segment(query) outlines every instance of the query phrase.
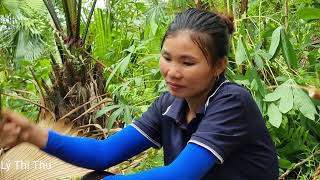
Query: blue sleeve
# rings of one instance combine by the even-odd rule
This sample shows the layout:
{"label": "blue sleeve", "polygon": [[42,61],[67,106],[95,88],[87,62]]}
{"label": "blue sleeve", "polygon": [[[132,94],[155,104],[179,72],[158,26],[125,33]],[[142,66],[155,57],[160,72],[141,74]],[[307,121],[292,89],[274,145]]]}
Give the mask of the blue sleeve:
{"label": "blue sleeve", "polygon": [[198,145],[191,143],[189,143],[176,159],[170,165],[149,170],[134,174],[128,175],[121,175],[107,176],[102,180],[137,180],[135,179],[144,180],[148,180],[150,179],[155,180],[172,179],[195,180],[199,180],[215,165],[216,161],[216,157],[208,150]]}
{"label": "blue sleeve", "polygon": [[141,152],[153,146],[153,144],[133,127],[129,126],[119,132],[113,135],[106,139],[102,140],[98,140],[91,138],[77,137],[73,137],[59,134],[53,131],[49,131],[48,143],[46,147],[42,150],[65,161],[74,165],[86,168],[97,170],[104,170],[107,168],[117,164],[128,159]]}

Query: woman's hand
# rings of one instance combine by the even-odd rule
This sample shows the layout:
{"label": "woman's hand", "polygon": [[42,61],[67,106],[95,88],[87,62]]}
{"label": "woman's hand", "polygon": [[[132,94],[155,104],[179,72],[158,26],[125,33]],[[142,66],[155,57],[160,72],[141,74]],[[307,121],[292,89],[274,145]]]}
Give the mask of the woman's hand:
{"label": "woman's hand", "polygon": [[38,127],[23,116],[19,114],[12,111],[6,110],[4,110],[0,113],[2,113],[2,118],[0,122],[0,147],[5,148],[10,148],[15,146],[23,142],[28,142],[33,144],[41,148],[45,147],[45,146],[47,142],[48,135],[48,131],[44,129],[42,129]]}

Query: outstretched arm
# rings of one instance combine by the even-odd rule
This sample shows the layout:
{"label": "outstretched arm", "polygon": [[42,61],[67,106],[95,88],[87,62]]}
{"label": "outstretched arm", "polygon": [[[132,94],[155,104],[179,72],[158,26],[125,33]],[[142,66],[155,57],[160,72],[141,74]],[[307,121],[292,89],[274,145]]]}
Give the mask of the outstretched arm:
{"label": "outstretched arm", "polygon": [[169,165],[167,166],[156,168],[138,173],[129,175],[120,175],[108,176],[103,179],[106,180],[137,180],[135,179],[144,180],[150,180],[148,179],[156,180],[171,179],[192,180],[196,180],[200,179],[215,165],[216,161],[216,157],[208,150],[198,145],[191,143],[189,143],[176,159]]}
{"label": "outstretched arm", "polygon": [[149,140],[139,133],[136,129],[131,126],[128,126],[119,132],[115,134],[104,140],[98,140],[91,138],[73,137],[59,134],[53,131],[49,131],[48,140],[47,145],[43,149],[44,151],[65,161],[78,166],[96,170],[103,170],[107,168],[117,164],[128,159],[141,152],[149,148],[153,145]]}

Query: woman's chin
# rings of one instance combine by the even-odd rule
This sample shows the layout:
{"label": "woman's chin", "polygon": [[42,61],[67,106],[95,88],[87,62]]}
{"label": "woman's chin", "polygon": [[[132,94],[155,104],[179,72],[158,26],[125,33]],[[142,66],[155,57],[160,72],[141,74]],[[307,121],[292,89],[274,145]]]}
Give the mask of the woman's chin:
{"label": "woman's chin", "polygon": [[185,97],[183,93],[180,93],[175,91],[169,90],[169,93],[173,96],[180,98],[184,98]]}

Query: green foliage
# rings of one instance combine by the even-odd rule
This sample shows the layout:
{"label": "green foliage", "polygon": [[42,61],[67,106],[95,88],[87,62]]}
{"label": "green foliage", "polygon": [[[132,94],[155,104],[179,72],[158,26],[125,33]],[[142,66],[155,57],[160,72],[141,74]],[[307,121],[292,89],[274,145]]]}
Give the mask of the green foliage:
{"label": "green foliage", "polygon": [[299,17],[300,18],[307,20],[311,20],[320,19],[320,8],[302,8],[298,10],[297,14]]}
{"label": "green foliage", "polygon": [[248,59],[248,56],[245,48],[243,42],[242,37],[240,37],[237,42],[237,47],[235,57],[237,65],[240,65],[241,64]]}
{"label": "green foliage", "polygon": [[287,63],[290,68],[297,68],[298,64],[297,63],[297,59],[296,54],[293,49],[292,45],[285,31],[282,28],[281,35],[281,47],[283,55]]}
{"label": "green foliage", "polygon": [[[6,23],[1,24],[0,33],[1,34],[0,39],[1,43],[0,48],[6,48],[14,54],[15,54],[14,58],[18,60],[23,59],[40,59],[44,52],[46,44],[45,41],[50,42],[50,40],[46,39],[48,34],[45,30],[47,28],[45,15],[43,10],[44,6],[41,0],[32,1],[30,0],[16,1],[12,1],[4,0],[0,5],[9,12],[8,15],[1,16],[1,12],[0,14],[1,20]],[[12,23],[7,23],[9,21]]]}

